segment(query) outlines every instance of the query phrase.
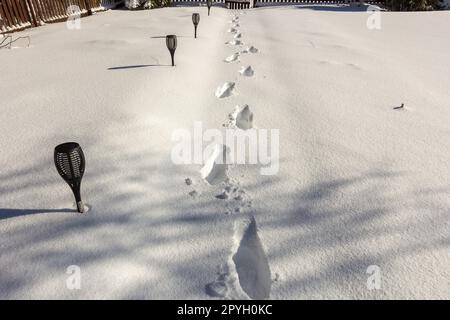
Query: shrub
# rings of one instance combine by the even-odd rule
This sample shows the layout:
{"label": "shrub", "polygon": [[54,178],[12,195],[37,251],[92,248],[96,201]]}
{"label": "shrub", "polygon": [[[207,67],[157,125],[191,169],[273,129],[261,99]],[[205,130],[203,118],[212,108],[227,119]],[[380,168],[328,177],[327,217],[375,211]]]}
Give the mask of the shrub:
{"label": "shrub", "polygon": [[129,9],[150,9],[171,6],[171,0],[125,0],[125,6]]}
{"label": "shrub", "polygon": [[150,3],[150,7],[151,9],[156,8],[168,7],[172,6],[172,0],[151,0]]}
{"label": "shrub", "polygon": [[432,10],[438,6],[439,0],[387,0],[386,5],[390,10],[397,11],[425,11]]}

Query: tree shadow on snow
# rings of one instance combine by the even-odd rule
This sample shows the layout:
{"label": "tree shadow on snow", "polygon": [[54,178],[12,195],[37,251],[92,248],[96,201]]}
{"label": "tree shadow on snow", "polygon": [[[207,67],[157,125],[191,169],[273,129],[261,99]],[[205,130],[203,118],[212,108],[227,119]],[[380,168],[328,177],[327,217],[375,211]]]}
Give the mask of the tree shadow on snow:
{"label": "tree shadow on snow", "polygon": [[[105,274],[111,275],[97,287],[88,287],[76,292],[59,291],[70,297],[140,299],[205,298],[204,285],[214,280],[216,270],[210,266],[227,261],[232,244],[234,216],[225,215],[218,204],[224,203],[210,195],[194,199],[187,194],[197,185],[186,186],[183,178],[192,177],[193,169],[174,165],[151,147],[129,144],[127,140],[111,143],[87,137],[78,137],[88,160],[82,190],[86,203],[93,203],[93,210],[84,216],[67,209],[0,209],[0,242],[2,246],[0,285],[2,298],[27,297],[42,298],[41,286],[55,288],[64,283],[66,266],[77,264],[84,270],[83,276],[93,281]],[[281,280],[271,286],[277,292],[289,292],[292,299],[315,297],[334,288],[342,297],[363,298],[380,297],[365,288],[366,268],[373,264],[379,265],[391,281],[396,281],[388,271],[398,261],[429,251],[450,246],[447,234],[448,207],[433,198],[437,194],[448,194],[449,189],[415,190],[399,195],[393,186],[398,185],[409,173],[392,171],[386,163],[366,162],[366,170],[353,170],[351,175],[324,175],[296,190],[284,191],[283,185],[291,176],[262,178],[254,185],[241,185],[250,195],[271,190],[261,203],[256,203],[251,210],[257,221],[272,273],[281,273]],[[1,172],[0,194],[12,199],[9,205],[34,196],[36,207],[45,206],[38,191],[41,185],[54,192],[49,199],[71,199],[71,192],[54,170],[51,156],[35,165]],[[153,129],[136,126],[127,130],[139,135],[141,130],[150,137]],[[74,212],[63,216],[50,214],[37,222],[32,215],[46,213]],[[405,209],[415,214],[406,224],[399,212]],[[295,263],[297,270],[292,274],[282,266]],[[128,187],[117,190],[110,185],[119,183]],[[174,283],[180,284],[175,292],[169,290]],[[30,214],[30,220],[13,218]],[[358,155],[345,153],[345,160]],[[40,275],[27,279],[27,272]],[[341,159],[343,150],[333,150]],[[284,159],[280,165],[280,169],[290,159]],[[321,168],[328,168],[325,160]],[[228,243],[218,239],[231,239]],[[59,243],[51,247],[47,243]],[[359,157],[359,163],[366,161]]]}
{"label": "tree shadow on snow", "polygon": [[[268,253],[269,261],[296,261],[296,267],[305,271],[298,272],[296,276],[281,274],[285,279],[275,284],[278,292],[289,291],[297,299],[317,297],[324,298],[358,298],[393,297],[388,285],[395,287],[396,275],[391,269],[402,261],[406,261],[417,255],[432,251],[436,252],[449,247],[446,235],[448,209],[446,204],[430,198],[438,194],[448,194],[450,188],[440,188],[437,194],[435,189],[428,194],[425,190],[419,190],[399,195],[393,186],[407,177],[408,173],[391,171],[386,163],[375,163],[372,169],[344,178],[332,178],[314,183],[294,194],[276,195],[280,204],[290,204],[291,209],[283,212],[277,212],[277,218],[259,224],[269,233],[277,232],[280,236],[277,241],[269,244],[270,249]],[[378,265],[384,273],[385,291],[371,291],[366,288],[367,275],[366,270],[371,265]],[[414,298],[410,291],[405,288],[402,298]],[[407,222],[401,220],[405,218],[405,209],[412,215]],[[443,274],[429,273],[430,278],[439,277],[444,278]],[[328,292],[329,296],[323,296],[323,292]],[[420,296],[420,288],[415,294]],[[255,217],[263,216],[260,212]],[[276,269],[271,272],[280,272]]]}
{"label": "tree shadow on snow", "polygon": [[[152,137],[152,127],[137,125],[127,127],[127,134],[106,142],[89,136],[80,136],[76,139],[83,148],[86,158],[86,168],[82,186],[82,198],[88,204],[92,204],[92,209],[85,215],[78,214],[75,210],[57,209],[61,202],[69,204],[73,202],[71,190],[55,171],[52,156],[53,146],[48,147],[49,155],[28,166],[18,164],[0,173],[0,193],[8,200],[3,206],[13,207],[16,203],[18,208],[0,209],[0,242],[2,246],[0,269],[9,270],[0,274],[1,298],[23,297],[38,298],[43,296],[32,289],[43,285],[64,286],[65,271],[68,266],[75,264],[88,271],[83,276],[101,279],[104,272],[111,272],[113,286],[108,289],[98,288],[82,290],[77,293],[67,291],[62,287],[62,296],[104,297],[127,298],[133,297],[158,299],[163,298],[194,296],[201,298],[207,297],[202,288],[196,288],[197,280],[185,280],[214,273],[209,264],[200,262],[209,259],[220,259],[222,255],[211,251],[211,231],[223,238],[228,234],[231,223],[218,206],[214,196],[193,198],[188,194],[196,186],[187,186],[184,180],[188,177],[194,178],[195,166],[177,166],[150,146],[130,142],[128,136],[135,134]],[[123,274],[126,279],[115,281],[123,273],[118,274],[113,270],[128,267],[144,270],[141,274]],[[167,292],[162,278],[185,284],[175,292]],[[49,201],[57,208],[46,209],[20,208],[22,200],[27,205],[34,202],[37,208],[42,207]],[[62,297],[55,291],[45,292],[50,297]],[[200,264],[196,274],[191,274],[193,264]],[[107,271],[95,270],[104,264]],[[29,219],[14,219],[28,214]],[[27,274],[37,274],[33,279],[27,278]],[[109,131],[99,135],[103,137],[109,136]],[[49,141],[60,141],[60,138],[50,138]],[[118,119],[119,126],[125,119]],[[58,246],[47,246],[56,242]]]}

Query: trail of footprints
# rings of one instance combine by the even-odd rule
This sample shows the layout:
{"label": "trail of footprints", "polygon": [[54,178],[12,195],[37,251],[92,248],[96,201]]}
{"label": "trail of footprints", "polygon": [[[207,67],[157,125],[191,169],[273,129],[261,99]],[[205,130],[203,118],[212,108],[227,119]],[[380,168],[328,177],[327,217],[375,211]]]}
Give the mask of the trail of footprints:
{"label": "trail of footprints", "polygon": [[[233,245],[227,262],[218,267],[217,279],[205,287],[206,293],[211,296],[232,299],[264,299],[269,298],[272,281],[269,264],[258,233],[257,224],[253,215],[249,214],[235,220],[233,240]],[[229,151],[225,145],[216,145],[200,171],[201,178],[212,186],[221,186],[221,191],[215,195],[216,201],[224,201],[226,210],[224,213],[228,215],[245,214],[246,209],[252,209],[252,199],[240,185],[239,180],[231,179],[228,175],[229,166],[226,161]],[[236,106],[233,112],[228,115],[228,119],[222,126],[228,129],[245,130],[255,128],[253,121],[253,113],[248,105]],[[231,26],[227,31],[231,34],[233,39],[224,44],[240,47],[244,45],[242,33],[238,30],[240,26],[239,17],[236,13],[230,22]],[[225,82],[216,89],[215,96],[219,99],[227,98],[235,94],[236,82]],[[239,58],[245,54],[254,54],[259,52],[257,48],[248,45],[245,49],[238,51],[224,59],[224,63],[240,62]],[[242,77],[252,77],[256,71],[249,64],[237,70]],[[196,190],[192,190],[189,194],[193,199],[199,195]],[[189,187],[193,184],[192,180],[188,178],[185,182]]]}

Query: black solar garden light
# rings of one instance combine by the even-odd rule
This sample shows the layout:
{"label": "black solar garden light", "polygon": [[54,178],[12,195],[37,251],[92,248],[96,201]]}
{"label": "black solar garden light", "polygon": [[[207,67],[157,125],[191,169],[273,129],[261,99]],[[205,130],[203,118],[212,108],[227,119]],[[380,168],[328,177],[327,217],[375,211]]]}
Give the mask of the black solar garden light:
{"label": "black solar garden light", "polygon": [[81,181],[85,170],[85,158],[82,150],[78,143],[72,142],[68,142],[56,146],[54,152],[54,160],[57,171],[60,175],[70,187],[74,195],[76,202],[78,212],[84,213],[84,205],[81,199],[80,192]]}
{"label": "black solar garden light", "polygon": [[207,0],[208,13],[208,17],[210,15],[210,11],[212,4],[212,0]]}
{"label": "black solar garden light", "polygon": [[198,13],[193,13],[192,16],[192,20],[194,25],[195,31],[195,39],[197,36],[197,27],[199,23],[200,19],[200,14]]}
{"label": "black solar garden light", "polygon": [[167,35],[166,38],[166,43],[167,47],[170,52],[172,60],[172,66],[174,66],[174,57],[175,51],[177,47],[177,39],[176,35]]}

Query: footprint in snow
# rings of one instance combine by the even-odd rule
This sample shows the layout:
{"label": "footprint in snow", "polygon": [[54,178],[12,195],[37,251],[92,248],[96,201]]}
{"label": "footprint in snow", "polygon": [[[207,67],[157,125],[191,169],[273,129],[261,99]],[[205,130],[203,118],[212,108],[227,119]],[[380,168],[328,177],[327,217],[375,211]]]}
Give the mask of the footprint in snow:
{"label": "footprint in snow", "polygon": [[250,110],[249,106],[245,105],[236,115],[235,121],[236,127],[241,128],[239,129],[246,130],[254,128],[253,123],[253,114]]}
{"label": "footprint in snow", "polygon": [[227,181],[225,186],[222,190],[216,197],[217,199],[226,200],[233,200],[237,202],[241,202],[245,207],[249,201],[249,199],[245,191],[246,190],[241,189],[238,184],[228,181]]}
{"label": "footprint in snow", "polygon": [[229,33],[234,33],[238,32],[238,30],[234,28],[231,28],[226,31]]}
{"label": "footprint in snow", "polygon": [[190,193],[189,191],[189,195],[193,198],[195,199],[196,197],[197,199],[198,193],[196,190],[192,190]]}
{"label": "footprint in snow", "polygon": [[215,297],[220,297],[224,298],[228,296],[229,295],[230,281],[231,283],[230,274],[227,263],[219,266],[218,265],[217,278],[214,282],[210,283],[205,286],[205,290],[208,295]]}
{"label": "footprint in snow", "polygon": [[258,231],[256,221],[254,217],[250,216],[247,220],[235,222],[235,234],[234,238],[237,249],[232,257],[238,277],[241,288],[251,299],[266,299],[270,297],[271,283],[271,276],[269,264],[260,239],[258,235]]}
{"label": "footprint in snow", "polygon": [[282,279],[280,274],[279,273],[275,273],[272,279],[272,282],[280,282]]}
{"label": "footprint in snow", "polygon": [[232,194],[228,194],[229,199],[227,200],[232,201],[227,204],[227,211],[224,213],[228,215],[232,214],[236,214],[243,213],[243,211],[247,209],[252,207],[252,202],[247,195],[244,190],[238,189],[234,192]]}
{"label": "footprint in snow", "polygon": [[252,46],[250,46],[248,47],[241,52],[243,53],[258,53],[259,51],[258,49]]}
{"label": "footprint in snow", "polygon": [[218,276],[216,280],[205,287],[206,293],[212,296],[234,299],[266,299],[270,297],[270,292],[272,283],[272,279],[268,260],[259,236],[255,217],[251,216],[243,220],[238,220],[235,222],[232,253],[227,263],[219,267]]}
{"label": "footprint in snow", "polygon": [[239,39],[243,36],[242,35],[241,33],[237,33],[232,37],[235,39]]}
{"label": "footprint in snow", "polygon": [[233,93],[234,95],[235,83],[233,82],[225,82],[224,84],[220,86],[216,89],[215,94],[217,98],[223,98],[231,96]]}
{"label": "footprint in snow", "polygon": [[240,53],[238,52],[236,53],[235,53],[231,55],[224,59],[225,62],[230,63],[238,60],[238,59],[240,55]]}
{"label": "footprint in snow", "polygon": [[243,45],[243,43],[239,40],[232,40],[225,43],[226,44],[238,46],[239,45]]}
{"label": "footprint in snow", "polygon": [[231,129],[234,128],[238,128],[243,130],[247,130],[251,129],[255,127],[253,121],[253,112],[251,112],[249,106],[247,105],[242,106],[244,107],[236,106],[234,111],[232,113],[228,115],[228,120],[223,126]]}
{"label": "footprint in snow", "polygon": [[227,180],[228,179],[227,170],[228,172],[227,156],[230,150],[224,145],[216,144],[213,149],[212,153],[205,163],[203,167],[200,171],[201,176],[205,181],[211,185],[216,185]]}
{"label": "footprint in snow", "polygon": [[213,297],[218,297],[222,298],[227,296],[228,292],[228,288],[226,282],[225,283],[226,277],[226,275],[221,276],[223,277],[219,276],[217,280],[211,283],[206,285],[205,290],[207,294]]}
{"label": "footprint in snow", "polygon": [[242,66],[240,70],[239,69],[239,73],[243,76],[250,77],[254,75],[254,71],[251,66]]}

